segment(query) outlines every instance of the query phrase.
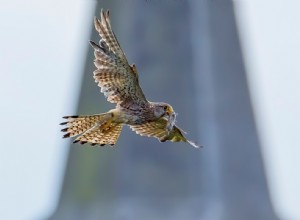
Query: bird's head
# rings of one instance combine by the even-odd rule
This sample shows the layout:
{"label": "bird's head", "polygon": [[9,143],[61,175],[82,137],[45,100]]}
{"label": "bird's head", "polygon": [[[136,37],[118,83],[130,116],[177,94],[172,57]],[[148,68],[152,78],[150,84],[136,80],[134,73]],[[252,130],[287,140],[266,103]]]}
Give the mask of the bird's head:
{"label": "bird's head", "polygon": [[174,125],[175,125],[176,119],[176,114],[173,109],[172,106],[166,103],[156,103],[154,111],[155,116],[158,118],[159,118],[163,117],[167,119],[167,123],[166,127],[168,131],[170,131],[172,130]]}
{"label": "bird's head", "polygon": [[174,110],[173,110],[172,106],[166,103],[155,103],[154,113],[157,118],[164,117],[165,117],[165,116],[169,118],[171,115],[175,114]]}

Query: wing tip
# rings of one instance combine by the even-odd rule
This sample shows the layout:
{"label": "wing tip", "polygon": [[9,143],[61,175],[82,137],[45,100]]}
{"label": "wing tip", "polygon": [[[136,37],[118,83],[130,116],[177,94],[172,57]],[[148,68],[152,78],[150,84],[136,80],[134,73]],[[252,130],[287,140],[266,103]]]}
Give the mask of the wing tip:
{"label": "wing tip", "polygon": [[90,45],[94,48],[94,50],[98,51],[100,48],[100,46],[93,41],[91,40],[89,41]]}
{"label": "wing tip", "polygon": [[108,17],[110,13],[110,10],[108,9],[106,10],[102,8],[101,7],[100,14],[101,15],[105,16],[103,17]]}
{"label": "wing tip", "polygon": [[187,142],[191,145],[196,148],[203,148],[203,146],[202,145],[198,145],[198,143],[193,141],[187,140]]}

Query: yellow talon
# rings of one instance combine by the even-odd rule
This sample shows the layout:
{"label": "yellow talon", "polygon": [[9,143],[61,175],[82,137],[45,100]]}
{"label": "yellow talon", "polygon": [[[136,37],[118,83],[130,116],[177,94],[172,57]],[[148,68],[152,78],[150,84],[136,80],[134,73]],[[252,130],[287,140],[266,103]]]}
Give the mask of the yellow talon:
{"label": "yellow talon", "polygon": [[108,121],[101,125],[101,130],[105,130],[103,131],[109,130],[110,127],[112,122],[112,119],[109,119]]}

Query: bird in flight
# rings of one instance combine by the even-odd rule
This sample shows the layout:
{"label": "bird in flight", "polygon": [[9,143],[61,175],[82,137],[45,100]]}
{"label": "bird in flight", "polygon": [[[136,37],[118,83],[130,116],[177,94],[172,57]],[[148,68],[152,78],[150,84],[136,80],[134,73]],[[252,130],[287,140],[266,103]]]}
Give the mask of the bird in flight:
{"label": "bird in flight", "polygon": [[127,125],[138,134],[142,136],[155,137],[161,142],[169,141],[176,142],[186,142],[197,148],[200,147],[194,142],[189,140],[183,135],[185,132],[175,125],[176,119],[176,114],[171,105],[161,102],[152,102],[148,101],[139,85],[139,79],[137,69],[135,65],[129,65],[125,55],[118,42],[112,29],[108,11],[101,10],[101,16],[100,20],[95,17],[94,20],[95,27],[101,38],[98,45],[92,41],[89,42],[94,49],[95,58],[94,63],[97,69],[92,73],[95,81],[101,89],[108,101],[117,104],[115,108],[105,113],[93,115],[65,116],[66,121],[60,124],[67,127],[60,131],[65,132],[63,138],[67,138],[77,136],[74,143],[98,145],[102,146],[107,145],[113,146],[117,141],[121,132],[123,125]]}

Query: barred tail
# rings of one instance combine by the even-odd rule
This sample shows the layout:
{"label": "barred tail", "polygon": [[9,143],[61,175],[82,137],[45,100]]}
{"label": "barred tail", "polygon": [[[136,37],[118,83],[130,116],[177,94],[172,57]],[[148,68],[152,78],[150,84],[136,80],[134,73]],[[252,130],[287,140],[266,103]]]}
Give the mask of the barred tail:
{"label": "barred tail", "polygon": [[67,121],[60,124],[60,125],[64,125],[68,126],[60,131],[67,133],[62,137],[65,138],[71,137],[79,135],[73,143],[79,142],[80,144],[91,143],[93,146],[98,144],[101,146],[107,145],[105,144],[114,145],[118,138],[122,128],[122,125],[117,123],[113,123],[112,120],[113,115],[110,113],[105,113],[103,114],[87,116],[66,116],[62,118],[67,119]]}

